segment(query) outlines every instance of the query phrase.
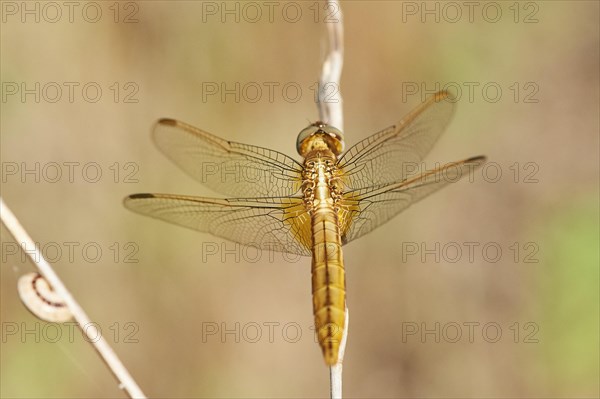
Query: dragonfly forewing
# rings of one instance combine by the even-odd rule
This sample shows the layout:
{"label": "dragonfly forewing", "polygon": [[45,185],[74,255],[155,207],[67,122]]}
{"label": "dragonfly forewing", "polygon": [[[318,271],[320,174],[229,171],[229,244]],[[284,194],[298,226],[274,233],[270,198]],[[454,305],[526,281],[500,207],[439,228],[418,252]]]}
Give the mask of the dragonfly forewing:
{"label": "dragonfly forewing", "polygon": [[337,165],[340,171],[341,179],[348,191],[381,184],[390,184],[405,180],[431,149],[448,124],[454,112],[454,98],[447,92],[440,92],[421,105],[397,123],[357,143],[341,156]]}
{"label": "dragonfly forewing", "polygon": [[281,197],[292,196],[300,190],[302,165],[293,159],[279,152],[255,146],[225,140],[183,122],[171,119],[160,119],[153,128],[153,138],[158,148],[185,172],[210,189],[225,195],[237,197]]}

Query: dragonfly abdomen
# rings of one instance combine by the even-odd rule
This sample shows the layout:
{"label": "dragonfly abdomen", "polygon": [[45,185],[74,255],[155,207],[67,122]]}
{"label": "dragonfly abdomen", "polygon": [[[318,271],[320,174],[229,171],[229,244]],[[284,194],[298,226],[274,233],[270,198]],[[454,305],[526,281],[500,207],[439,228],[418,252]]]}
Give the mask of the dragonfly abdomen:
{"label": "dragonfly abdomen", "polygon": [[335,222],[336,215],[331,208],[330,212],[315,211],[312,218],[313,230],[312,284],[313,304],[313,309],[318,340],[326,362],[329,366],[337,363],[340,343],[342,338],[345,319],[345,273],[339,231]]}

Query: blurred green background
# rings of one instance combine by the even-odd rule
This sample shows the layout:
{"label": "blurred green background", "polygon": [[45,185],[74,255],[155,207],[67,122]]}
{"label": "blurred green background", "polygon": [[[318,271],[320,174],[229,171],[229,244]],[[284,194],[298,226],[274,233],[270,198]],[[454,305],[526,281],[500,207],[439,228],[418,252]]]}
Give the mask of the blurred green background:
{"label": "blurred green background", "polygon": [[[39,2],[26,2],[40,16],[24,13],[25,3],[3,1],[2,5],[1,50],[2,103],[1,110],[2,197],[34,238],[54,260],[57,272],[104,334],[149,397],[323,397],[328,395],[328,372],[311,331],[310,259],[291,262],[240,250],[229,242],[130,213],[120,204],[123,196],[140,191],[215,196],[162,156],[150,141],[150,125],[160,117],[175,117],[228,139],[268,147],[295,157],[296,133],[318,117],[313,94],[323,55],[326,11],[319,2],[263,3],[160,1],[78,3],[71,11],[59,2],[61,14]],[[427,166],[480,154],[488,155],[493,167],[432,196],[365,237],[345,247],[350,328],[344,367],[346,397],[599,397],[598,149],[599,145],[599,3],[591,1],[475,2],[471,17],[465,3],[342,1],[345,21],[345,64],[342,81],[347,146],[393,123],[421,102],[424,89],[463,89],[454,120],[429,157]],[[62,336],[53,343],[56,331],[30,315],[18,300],[17,278],[34,267],[14,251],[14,242],[3,227],[1,280],[1,397],[124,397],[110,374],[78,332],[62,326]],[[206,94],[207,84],[236,85],[254,82],[265,89],[259,98],[240,92],[240,99]],[[202,337],[207,325],[234,330],[238,322],[239,343],[234,333]],[[21,84],[34,89],[39,81],[39,103],[31,93],[21,99]],[[285,84],[301,88],[298,99],[282,91]],[[101,179],[93,184],[82,177],[84,165],[87,179],[101,169]],[[20,173],[40,163],[40,177]],[[62,177],[54,181],[53,162],[62,165]],[[72,182],[65,162],[76,162]],[[266,82],[275,86],[273,99],[269,99]],[[418,254],[409,255],[407,245],[417,244]],[[92,102],[95,86],[103,90],[97,101]],[[215,246],[234,252],[206,253]],[[72,259],[66,243],[76,243]],[[94,249],[99,247],[103,254],[94,262]],[[56,102],[55,84],[64,89]],[[72,102],[66,85],[74,86]],[[493,102],[497,86],[502,94]]]}

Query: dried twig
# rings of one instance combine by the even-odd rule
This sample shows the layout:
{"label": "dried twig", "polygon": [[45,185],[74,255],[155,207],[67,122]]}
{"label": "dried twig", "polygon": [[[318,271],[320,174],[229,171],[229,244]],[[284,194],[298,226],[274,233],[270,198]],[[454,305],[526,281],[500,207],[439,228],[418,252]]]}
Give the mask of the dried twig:
{"label": "dried twig", "polygon": [[0,219],[14,238],[24,248],[34,248],[33,252],[29,250],[25,251],[32,260],[42,277],[68,309],[82,331],[87,337],[86,341],[91,343],[120,384],[119,387],[124,390],[132,398],[146,398],[143,393],[107,342],[61,281],[51,266],[43,257],[31,238],[24,229],[0,196]]}
{"label": "dried twig", "polygon": [[322,67],[319,85],[318,107],[321,120],[343,131],[343,121],[342,98],[340,90],[340,81],[343,65],[343,18],[341,8],[337,0],[327,1],[326,5],[331,13],[331,21],[326,21],[327,35],[327,52]]}
{"label": "dried twig", "polygon": [[[333,20],[326,21],[327,33],[327,52],[322,67],[319,85],[318,108],[321,121],[333,126],[343,131],[343,119],[342,98],[340,88],[340,81],[343,65],[343,18],[339,0],[326,1],[326,6]],[[342,339],[339,350],[338,363],[330,368],[330,398],[342,399],[342,367],[348,331],[349,314],[346,306],[345,324]]]}
{"label": "dried twig", "polygon": [[345,313],[345,322],[342,339],[339,349],[338,363],[330,368],[330,397],[333,399],[342,399],[342,382],[343,360],[348,332],[349,316],[348,308],[346,306]]}

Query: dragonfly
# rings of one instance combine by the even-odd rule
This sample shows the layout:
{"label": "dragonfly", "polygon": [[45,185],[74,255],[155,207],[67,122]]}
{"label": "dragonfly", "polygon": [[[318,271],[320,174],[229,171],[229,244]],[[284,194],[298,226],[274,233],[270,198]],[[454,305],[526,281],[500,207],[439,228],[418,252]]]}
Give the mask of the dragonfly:
{"label": "dragonfly", "polygon": [[330,366],[337,363],[346,319],[346,282],[342,246],[359,238],[385,223],[417,201],[467,175],[485,163],[485,156],[472,157],[418,173],[405,165],[419,164],[430,150],[449,122],[454,111],[454,96],[444,91],[435,94],[395,124],[359,142],[344,152],[344,139],[341,130],[322,122],[312,123],[298,134],[296,145],[302,162],[274,150],[226,140],[174,119],[160,119],[153,129],[153,139],[157,147],[181,169],[209,188],[230,198],[214,198],[169,194],[134,194],[125,198],[124,205],[135,212],[263,250],[284,252],[297,255],[311,256],[312,293],[314,318],[318,341],[326,364]]}

